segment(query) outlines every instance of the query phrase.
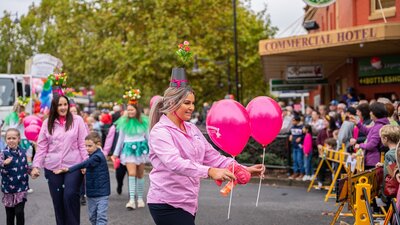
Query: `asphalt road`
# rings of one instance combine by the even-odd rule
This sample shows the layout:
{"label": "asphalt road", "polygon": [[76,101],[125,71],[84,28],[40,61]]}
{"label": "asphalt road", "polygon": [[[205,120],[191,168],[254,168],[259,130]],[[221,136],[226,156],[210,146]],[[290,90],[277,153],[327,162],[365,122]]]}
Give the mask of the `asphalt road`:
{"label": "asphalt road", "polygon": [[[332,218],[331,216],[321,215],[325,212],[332,212],[337,210],[333,200],[327,203],[323,201],[325,191],[313,191],[308,194],[304,187],[286,187],[272,186],[265,184],[262,185],[261,194],[258,207],[255,206],[258,184],[248,184],[245,186],[237,186],[234,191],[230,219],[227,220],[229,197],[224,197],[220,196],[218,187],[210,180],[203,180],[201,190],[199,201],[199,209],[196,218],[196,225],[258,225],[262,224],[275,225],[297,225],[304,224],[311,225],[329,224]],[[34,190],[34,192],[28,195],[28,201],[25,208],[26,225],[54,225],[55,222],[53,209],[46,181],[43,176],[29,182]],[[115,175],[113,171],[110,171],[112,186],[112,193],[110,197],[109,208],[109,225],[116,225],[128,224],[141,225],[147,225],[154,224],[147,207],[130,211],[125,210],[125,205],[128,200],[127,187],[125,183],[122,195],[117,195],[115,190],[116,188]],[[86,225],[90,224],[88,219],[86,206],[81,206],[81,224]],[[0,211],[0,225],[5,223],[5,211],[4,208]],[[146,190],[148,186],[148,176],[146,176]]]}

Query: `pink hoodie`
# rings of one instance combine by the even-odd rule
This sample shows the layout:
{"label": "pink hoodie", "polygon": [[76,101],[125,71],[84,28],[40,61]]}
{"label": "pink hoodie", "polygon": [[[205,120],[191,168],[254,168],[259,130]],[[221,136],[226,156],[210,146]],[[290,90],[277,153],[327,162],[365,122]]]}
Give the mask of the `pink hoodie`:
{"label": "pink hoodie", "polygon": [[309,155],[312,151],[312,146],[313,148],[312,141],[312,135],[309,133],[308,132],[305,136],[303,144],[303,150],[304,154],[305,154]]}
{"label": "pink hoodie", "polygon": [[225,168],[234,160],[223,156],[211,146],[197,127],[193,124],[187,122],[183,122],[187,132],[185,133],[176,126],[167,116],[163,115],[160,120],[152,129],[150,133],[149,145],[150,149],[150,158],[153,168],[150,174],[150,186],[147,198],[148,203],[159,203],[168,204],[176,208],[180,208],[194,215],[198,208],[198,202],[200,183],[200,178],[208,178],[208,171],[210,167]]}
{"label": "pink hoodie", "polygon": [[63,126],[57,118],[54,123],[53,133],[51,136],[48,131],[48,118],[44,121],[40,131],[37,143],[37,150],[33,162],[33,167],[41,168],[45,168],[49,170],[54,170],[64,168],[68,168],[85,160],[88,156],[85,146],[85,138],[87,135],[87,131],[83,119],[79,116],[73,115],[73,123],[71,127],[68,131],[65,131],[65,123]]}

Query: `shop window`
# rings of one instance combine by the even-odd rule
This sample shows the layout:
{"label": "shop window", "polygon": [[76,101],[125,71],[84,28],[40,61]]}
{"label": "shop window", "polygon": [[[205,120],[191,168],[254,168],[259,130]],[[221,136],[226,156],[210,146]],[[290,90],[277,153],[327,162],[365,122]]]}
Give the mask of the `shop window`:
{"label": "shop window", "polygon": [[[396,7],[395,6],[396,1],[394,0],[381,0],[382,8],[384,9],[392,7]],[[375,10],[379,10],[380,8],[379,4],[379,0],[375,0]]]}
{"label": "shop window", "polygon": [[[369,20],[372,20],[383,19],[383,17],[382,12],[386,18],[395,16],[396,12],[396,0],[370,0],[371,10],[370,17],[369,15]],[[380,7],[379,1],[381,4],[381,6]],[[381,12],[381,7],[382,5],[382,10]]]}

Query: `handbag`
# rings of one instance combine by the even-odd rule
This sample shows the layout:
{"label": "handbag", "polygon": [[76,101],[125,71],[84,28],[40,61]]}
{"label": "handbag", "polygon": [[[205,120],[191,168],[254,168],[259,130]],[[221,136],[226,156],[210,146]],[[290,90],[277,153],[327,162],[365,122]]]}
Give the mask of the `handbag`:
{"label": "handbag", "polygon": [[394,172],[397,166],[397,164],[395,163],[393,163],[389,165],[388,166],[387,170],[388,168],[389,173],[385,178],[384,195],[390,197],[396,197],[399,186],[399,184],[395,176],[395,174]]}

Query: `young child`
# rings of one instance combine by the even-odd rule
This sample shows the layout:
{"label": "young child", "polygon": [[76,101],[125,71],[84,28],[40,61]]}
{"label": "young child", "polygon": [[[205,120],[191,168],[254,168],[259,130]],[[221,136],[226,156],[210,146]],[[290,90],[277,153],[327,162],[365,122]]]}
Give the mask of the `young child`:
{"label": "young child", "polygon": [[305,175],[302,180],[305,181],[311,180],[312,178],[312,154],[313,146],[312,133],[312,129],[311,125],[305,125],[303,129],[303,133],[305,134],[303,144],[304,161]]}
{"label": "young child", "polygon": [[292,127],[290,130],[291,134],[289,137],[289,141],[291,141],[293,158],[293,174],[288,178],[291,179],[302,180],[304,173],[303,153],[302,146],[304,136],[302,131],[303,127],[301,123],[301,116],[296,114],[292,120]]}
{"label": "young child", "polygon": [[2,178],[1,189],[4,194],[2,201],[5,206],[7,225],[14,225],[15,218],[18,225],[24,225],[24,208],[29,187],[28,181],[29,179],[28,175],[30,171],[27,163],[26,152],[19,147],[19,144],[21,139],[20,132],[14,128],[9,128],[6,132],[5,138],[6,140],[6,148],[0,152],[0,169]]}
{"label": "young child", "polygon": [[380,135],[381,141],[383,145],[389,148],[389,150],[385,155],[384,159],[384,163],[378,163],[377,162],[376,167],[384,167],[384,178],[388,173],[388,166],[394,163],[396,163],[396,147],[400,140],[400,127],[396,125],[384,125],[380,130]]}
{"label": "young child", "polygon": [[81,163],[75,165],[69,168],[65,168],[58,170],[54,171],[55,174],[59,174],[65,172],[72,172],[81,169],[86,168],[86,177],[85,175],[86,183],[86,192],[88,204],[89,217],[90,221],[93,225],[103,225],[107,224],[107,219],[108,201],[110,193],[110,181],[108,167],[106,159],[101,149],[101,140],[100,135],[96,132],[90,132],[88,136],[85,139],[85,145],[89,155],[89,158]]}
{"label": "young child", "polygon": [[[324,142],[324,148],[320,149],[319,148],[319,153],[321,160],[325,160],[326,156],[326,151],[324,150],[336,150],[337,144],[337,143],[336,139],[332,138],[327,138]],[[327,168],[326,162],[325,164],[324,162],[320,169],[320,171],[318,175],[318,188],[316,189],[321,189],[325,180],[325,172]]]}

